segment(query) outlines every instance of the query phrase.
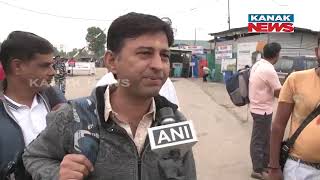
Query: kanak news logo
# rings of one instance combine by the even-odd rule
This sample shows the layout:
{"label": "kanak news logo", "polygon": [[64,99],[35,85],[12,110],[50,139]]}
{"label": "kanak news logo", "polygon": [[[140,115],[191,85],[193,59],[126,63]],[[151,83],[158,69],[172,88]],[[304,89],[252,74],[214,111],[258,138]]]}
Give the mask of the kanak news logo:
{"label": "kanak news logo", "polygon": [[248,14],[248,32],[251,33],[267,33],[271,32],[282,33],[290,33],[294,32],[294,24],[293,26],[294,20],[294,14]]}

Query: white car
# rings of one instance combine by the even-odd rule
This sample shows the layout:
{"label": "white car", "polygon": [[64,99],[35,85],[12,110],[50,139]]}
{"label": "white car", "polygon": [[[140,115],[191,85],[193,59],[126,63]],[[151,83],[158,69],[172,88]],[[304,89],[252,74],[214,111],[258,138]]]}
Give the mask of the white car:
{"label": "white car", "polygon": [[80,58],[80,59],[76,61],[74,67],[71,66],[67,61],[66,66],[66,67],[68,74],[77,75],[95,75],[96,73],[95,63],[93,62],[92,62],[91,58]]}

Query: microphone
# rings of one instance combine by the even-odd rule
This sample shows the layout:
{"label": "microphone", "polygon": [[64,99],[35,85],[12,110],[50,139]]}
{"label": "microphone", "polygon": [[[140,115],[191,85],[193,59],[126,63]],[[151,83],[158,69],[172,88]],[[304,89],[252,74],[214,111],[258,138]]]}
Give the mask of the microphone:
{"label": "microphone", "polygon": [[161,125],[171,124],[176,122],[174,113],[173,112],[172,108],[168,107],[163,107],[165,108],[161,108],[159,111],[159,112],[161,119]]}
{"label": "microphone", "polygon": [[172,108],[166,107],[159,110],[161,121],[160,126],[156,126],[154,127],[148,128],[148,135],[150,143],[151,149],[153,151],[160,154],[165,154],[180,151],[180,155],[183,155],[192,148],[193,145],[198,142],[196,134],[192,121],[188,120],[188,121],[177,122],[174,118],[175,118]]}

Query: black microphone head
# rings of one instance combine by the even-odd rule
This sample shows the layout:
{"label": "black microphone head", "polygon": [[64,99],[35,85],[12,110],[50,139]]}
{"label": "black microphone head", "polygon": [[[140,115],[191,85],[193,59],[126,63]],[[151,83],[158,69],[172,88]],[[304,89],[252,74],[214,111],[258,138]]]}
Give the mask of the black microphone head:
{"label": "black microphone head", "polygon": [[175,123],[175,116],[173,112],[172,108],[168,107],[163,107],[165,108],[161,108],[159,111],[160,116],[161,120],[161,124],[163,125],[166,124]]}
{"label": "black microphone head", "polygon": [[159,111],[159,112],[161,119],[170,118],[174,118],[175,116],[173,112],[172,108],[168,107],[163,107],[165,108],[161,108]]}

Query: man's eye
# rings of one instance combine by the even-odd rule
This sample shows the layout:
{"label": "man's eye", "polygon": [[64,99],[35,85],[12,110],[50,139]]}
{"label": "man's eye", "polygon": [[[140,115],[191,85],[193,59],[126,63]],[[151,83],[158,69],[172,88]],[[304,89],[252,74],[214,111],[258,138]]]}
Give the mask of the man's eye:
{"label": "man's eye", "polygon": [[45,68],[50,66],[50,63],[49,65],[47,64],[42,64],[39,66]]}
{"label": "man's eye", "polygon": [[162,54],[163,57],[168,58],[171,56],[168,54]]}
{"label": "man's eye", "polygon": [[152,53],[147,51],[146,51],[144,52],[138,52],[138,54],[145,55],[150,55]]}

